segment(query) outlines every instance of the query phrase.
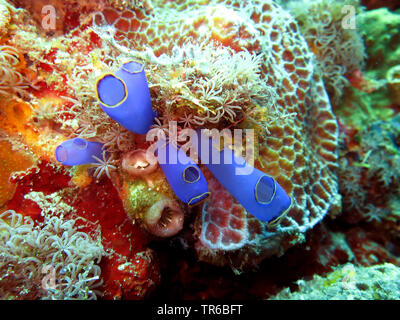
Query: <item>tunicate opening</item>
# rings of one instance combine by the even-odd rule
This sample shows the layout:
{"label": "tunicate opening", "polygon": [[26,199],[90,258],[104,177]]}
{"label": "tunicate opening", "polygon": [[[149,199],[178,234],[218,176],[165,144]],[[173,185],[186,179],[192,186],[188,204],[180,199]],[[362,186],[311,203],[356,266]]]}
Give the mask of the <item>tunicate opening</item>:
{"label": "tunicate opening", "polygon": [[58,146],[55,151],[55,155],[57,160],[58,161],[62,163],[66,161],[67,159],[67,153],[66,149],[62,146]]}
{"label": "tunicate opening", "polygon": [[199,180],[200,178],[200,173],[199,169],[194,166],[188,166],[184,171],[183,173],[183,177],[184,181],[189,183],[193,183]]}
{"label": "tunicate opening", "polygon": [[142,160],[138,160],[134,165],[133,163],[133,167],[136,169],[138,169],[142,170],[148,168],[150,164],[149,162]]}
{"label": "tunicate opening", "polygon": [[262,204],[266,204],[270,203],[273,199],[275,195],[276,189],[276,183],[274,179],[270,177],[266,176],[262,176],[257,183],[255,189],[255,195],[257,202],[258,202]]}
{"label": "tunicate opening", "polygon": [[122,70],[126,71],[130,73],[141,73],[144,68],[143,64],[140,63],[135,61],[131,61],[124,64],[123,63]]}
{"label": "tunicate opening", "polygon": [[386,75],[386,78],[390,85],[391,84],[400,84],[400,67],[399,65],[394,67],[390,68]]}
{"label": "tunicate opening", "polygon": [[192,198],[188,203],[189,206],[191,207],[197,205],[210,196],[210,192],[206,192],[198,196]]}
{"label": "tunicate opening", "polygon": [[126,99],[127,94],[126,87],[123,81],[112,74],[109,74],[98,80],[97,87],[98,98],[102,104],[108,107],[116,107]]}
{"label": "tunicate opening", "polygon": [[75,147],[81,150],[86,149],[88,145],[88,142],[85,140],[80,138],[76,138],[73,142],[74,146],[77,146]]}
{"label": "tunicate opening", "polygon": [[290,204],[287,206],[283,206],[278,210],[280,210],[277,214],[275,218],[273,218],[273,220],[268,223],[269,228],[270,227],[274,227],[281,223],[281,222],[284,217],[289,211],[289,210],[292,206],[293,202],[292,203],[292,198],[288,198],[290,199]]}

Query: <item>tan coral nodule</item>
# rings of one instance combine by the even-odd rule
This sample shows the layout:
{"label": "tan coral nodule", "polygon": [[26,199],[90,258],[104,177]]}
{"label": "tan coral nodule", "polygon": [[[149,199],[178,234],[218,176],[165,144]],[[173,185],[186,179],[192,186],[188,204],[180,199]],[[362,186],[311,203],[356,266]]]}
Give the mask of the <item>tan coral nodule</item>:
{"label": "tan coral nodule", "polygon": [[123,170],[132,176],[136,177],[145,176],[153,172],[157,169],[157,159],[153,157],[149,160],[146,154],[146,150],[139,149],[126,153],[123,157],[122,162],[122,166]]}
{"label": "tan coral nodule", "polygon": [[183,227],[184,218],[184,214],[176,200],[165,198],[158,201],[153,205],[148,210],[144,217],[144,222],[147,230],[155,236],[164,238],[173,236],[177,234]]}

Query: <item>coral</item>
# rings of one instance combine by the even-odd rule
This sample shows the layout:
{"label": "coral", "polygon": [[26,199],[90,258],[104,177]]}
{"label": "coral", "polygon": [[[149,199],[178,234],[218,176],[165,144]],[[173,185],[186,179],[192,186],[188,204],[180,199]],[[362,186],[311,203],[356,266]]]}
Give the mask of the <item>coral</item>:
{"label": "coral", "polygon": [[13,150],[11,144],[2,138],[0,141],[0,206],[1,208],[5,205],[7,201],[11,199],[15,190],[15,186],[9,183],[9,179],[12,174],[19,171],[25,170],[34,165],[35,160],[30,154],[21,151]]}
{"label": "coral", "polygon": [[107,157],[105,149],[102,153],[102,159],[99,158],[93,155],[93,159],[97,162],[91,163],[91,166],[95,168],[94,175],[98,180],[104,173],[108,176],[107,177],[111,179],[111,170],[116,170],[116,166],[114,165],[115,161],[112,157],[112,156]]}
{"label": "coral", "polygon": [[316,59],[316,65],[322,70],[322,77],[327,90],[337,103],[343,94],[345,87],[349,85],[346,75],[356,70],[360,70],[364,67],[365,53],[364,42],[357,28],[343,28],[343,21],[345,14],[341,11],[345,5],[349,5],[360,11],[359,0],[342,0],[333,2],[325,0],[305,0],[301,1],[292,1],[285,5],[298,22],[301,30],[301,31]]}
{"label": "coral", "polygon": [[[223,126],[243,121],[243,113],[261,113],[259,109],[268,111],[268,120],[277,116],[277,112],[274,107],[276,96],[274,90],[263,81],[259,73],[262,56],[245,51],[235,54],[234,50],[228,47],[222,47],[216,43],[201,42],[198,46],[186,41],[182,46],[176,46],[172,48],[171,53],[166,53],[157,58],[152,51],[143,52],[128,52],[138,58],[146,61],[154,109],[163,114],[169,113],[168,117],[163,117],[164,123],[168,125],[168,121],[175,120],[181,121],[190,115],[191,120],[185,123],[191,127],[208,126]],[[101,29],[95,28],[96,32],[102,33]],[[257,107],[262,105],[265,109]],[[123,47],[118,47],[123,51]]]}
{"label": "coral", "polygon": [[391,100],[394,104],[399,105],[400,105],[400,65],[396,65],[388,70],[387,75],[386,73],[386,78],[388,85],[389,92],[389,96],[391,96]]}
{"label": "coral", "polygon": [[38,205],[41,210],[41,216],[47,217],[58,216],[63,217],[67,213],[77,212],[72,206],[65,202],[64,193],[61,189],[61,191],[52,193],[47,195],[43,192],[39,192],[33,191],[24,195],[24,199],[30,200]]}
{"label": "coral", "polygon": [[[100,278],[101,271],[98,264],[105,252],[99,240],[93,240],[85,233],[78,231],[73,220],[63,220],[57,217],[46,219],[42,225],[35,226],[33,220],[16,213],[11,209],[0,214],[0,233],[1,237],[0,256],[0,298],[5,299],[95,299],[97,293],[94,289],[101,285]],[[49,274],[48,278],[44,278],[44,274]]]}
{"label": "coral", "polygon": [[[92,84],[98,76],[109,68],[98,55],[107,56],[109,52],[96,51],[94,48],[99,39],[95,38],[84,23],[76,31],[63,36],[48,38],[38,35],[38,30],[31,22],[30,15],[26,10],[11,8],[14,13],[9,32],[7,47],[12,47],[14,52],[18,52],[18,58],[20,62],[17,69],[30,84],[29,93],[31,94],[29,103],[23,104],[19,101],[12,103],[18,105],[18,109],[14,106],[7,106],[5,113],[7,117],[12,119],[13,129],[21,133],[17,138],[10,132],[13,143],[22,143],[29,146],[37,155],[54,159],[55,144],[49,144],[48,140],[60,143],[73,135],[88,139],[95,137],[97,141],[102,141],[103,135],[112,152],[120,152],[119,147],[123,147],[119,140],[107,141],[110,137],[110,130],[117,125],[103,113],[96,102],[94,89]],[[128,140],[128,146],[134,138],[129,134],[123,136]],[[90,70],[88,66],[96,66],[96,70]],[[29,69],[24,68],[24,63],[29,64]],[[19,118],[14,121],[14,112]]]}
{"label": "coral", "polygon": [[[107,299],[140,299],[145,297],[153,290],[160,280],[157,257],[153,250],[146,248],[147,238],[140,229],[129,221],[118,193],[110,181],[106,178],[100,185],[92,181],[81,189],[77,189],[70,183],[73,179],[67,171],[46,161],[39,161],[38,167],[15,175],[11,181],[17,185],[13,198],[7,203],[8,209],[22,212],[26,216],[30,216],[35,222],[45,225],[43,221],[55,217],[66,221],[73,220],[78,230],[87,233],[91,238],[100,240],[106,254],[102,258],[100,265],[102,286],[97,289],[103,293],[102,298]],[[101,239],[97,238],[101,234]]]}
{"label": "coral", "polygon": [[[398,86],[395,79],[396,67],[400,58],[399,41],[400,37],[399,32],[400,17],[399,13],[391,12],[386,8],[362,12],[356,17],[365,43],[367,56],[365,69],[362,73],[362,86],[353,83],[355,88],[347,89],[345,97],[340,105],[336,106],[337,114],[342,120],[347,125],[362,131],[373,122],[380,120],[390,120],[398,110],[399,102],[399,98],[396,89]],[[354,75],[350,75],[350,80],[354,80]]]}
{"label": "coral", "polygon": [[363,0],[360,2],[370,10],[379,8],[386,7],[391,10],[394,10],[400,8],[400,6],[397,0],[389,0],[384,2],[377,0]]}
{"label": "coral", "polygon": [[[131,145],[143,150],[148,146],[138,135],[128,134],[102,111],[96,99],[95,80],[102,74],[115,72],[124,61],[136,59],[145,65],[153,104],[158,113],[158,126],[164,129],[170,120],[178,121],[179,127],[242,128],[256,128],[256,167],[276,179],[293,199],[293,207],[279,226],[271,227],[248,214],[236,203],[218,221],[217,198],[203,205],[204,211],[211,212],[215,223],[230,223],[234,232],[213,246],[199,242],[196,248],[201,260],[220,265],[229,265],[238,270],[258,265],[264,258],[283,254],[287,249],[304,240],[305,232],[320,222],[339,201],[336,175],[337,159],[337,125],[321,78],[321,74],[294,18],[273,1],[214,1],[153,1],[153,9],[137,8],[122,10],[107,8],[94,16],[94,26],[88,19],[68,34],[50,38],[38,35],[38,28],[18,19],[30,17],[26,10],[20,10],[15,22],[20,27],[11,31],[9,44],[16,48],[38,73],[29,114],[19,122],[34,132],[41,132],[38,139],[28,139],[31,131],[18,127],[23,143],[37,148],[35,152],[55,161],[46,154],[60,142],[72,136],[109,143],[107,147],[113,158],[99,159],[97,174],[107,173],[106,169],[117,169],[109,173],[111,179],[93,180],[82,174],[82,169],[69,169],[62,181],[54,181],[60,176],[59,167],[47,179],[50,186],[66,190],[63,195],[76,210],[75,214],[89,220],[95,226],[101,226],[102,244],[111,255],[101,261],[105,298],[145,297],[159,281],[156,254],[146,248],[147,237],[139,231],[148,211],[161,197],[177,200],[159,168],[145,177],[131,177],[122,170],[121,162]],[[17,210],[40,220],[44,200],[31,192],[42,192],[28,185],[38,183],[33,176],[46,177],[47,169],[41,168],[19,178],[15,196],[9,203],[10,207],[25,206],[26,210]],[[193,211],[179,203],[184,216],[196,215],[195,234],[199,238],[208,225],[202,223],[201,207]],[[107,163],[107,159],[116,159],[116,163]],[[225,198],[229,201],[227,192],[221,191]],[[239,211],[237,218],[230,213]],[[138,277],[130,277],[136,272]]]}
{"label": "coral", "polygon": [[160,282],[160,277],[157,253],[147,247],[148,238],[140,229],[138,225],[134,225],[128,217],[118,193],[108,178],[103,180],[101,184],[92,183],[87,187],[80,190],[73,199],[73,205],[77,212],[76,214],[92,224],[91,231],[96,233],[96,229],[101,228],[102,243],[108,255],[102,259],[100,264],[102,272],[103,285],[100,290],[104,293],[104,299],[142,299],[148,296]]}
{"label": "coral", "polygon": [[[17,212],[21,212],[25,216],[30,216],[35,221],[40,221],[44,218],[41,215],[42,210],[38,204],[31,200],[33,192],[43,193],[43,195],[40,199],[39,203],[44,203],[43,198],[50,194],[53,194],[68,187],[71,179],[64,170],[54,165],[40,159],[36,162],[36,166],[24,171],[16,172],[11,176],[10,181],[13,186],[15,186],[15,191],[12,199],[7,204],[6,208]],[[39,197],[35,196],[35,201]]]}
{"label": "coral", "polygon": [[115,300],[118,299],[137,300],[146,298],[149,294],[160,282],[159,267],[153,250],[147,248],[142,251],[134,253],[129,260],[119,259],[102,266],[103,276],[109,280],[107,287],[104,289],[106,298]]}
{"label": "coral", "polygon": [[397,182],[400,176],[400,168],[396,165],[400,159],[399,140],[400,142],[400,114],[388,121],[382,121],[374,123],[364,131],[359,134],[362,136],[360,143],[363,152],[365,156],[362,162],[368,169],[367,176],[370,178],[378,174],[378,178],[383,185],[387,187]]}
{"label": "coral", "polygon": [[359,141],[359,147],[353,151],[344,151],[340,161],[339,180],[340,178],[340,191],[343,196],[343,211],[348,214],[343,217],[353,223],[360,220],[373,221],[380,223],[384,221],[397,221],[397,217],[391,208],[391,204],[399,195],[399,187],[400,169],[398,165],[400,158],[399,142],[400,136],[400,114],[389,121],[380,121],[373,123],[363,131],[357,134],[355,138]]}
{"label": "coral", "polygon": [[11,21],[11,13],[9,9],[9,5],[3,0],[1,1],[0,2],[0,41],[8,32],[9,25]]}
{"label": "coral", "polygon": [[21,73],[22,66],[20,54],[16,49],[10,46],[2,45],[4,46],[0,46],[0,96],[7,96],[12,95],[16,93],[23,94],[27,93],[23,90],[28,87],[24,77]]}
{"label": "coral", "polygon": [[151,90],[155,98],[154,107],[160,113],[165,113],[165,107],[170,114],[162,120],[166,123],[172,120],[177,120],[181,121],[190,115],[190,119],[185,121],[186,127],[222,127],[243,122],[243,114],[253,114],[253,118],[257,118],[257,114],[261,112],[259,106],[263,106],[268,115],[267,121],[276,116],[277,112],[274,107],[276,96],[274,89],[265,83],[260,75],[260,69],[263,56],[245,51],[236,53],[230,47],[222,47],[216,43],[210,45],[205,42],[198,45],[188,43],[173,48],[171,56],[164,54],[160,57],[151,57],[157,68],[151,74]]}
{"label": "coral", "polygon": [[381,120],[389,120],[394,114],[394,109],[388,107],[391,103],[390,97],[388,94],[388,88],[386,84],[386,80],[376,82],[367,78],[365,74],[361,77],[370,83],[372,81],[374,88],[371,90],[360,90],[357,88],[350,88],[346,89],[346,93],[340,104],[337,108],[337,114],[338,116],[346,127],[362,131],[372,123]]}
{"label": "coral", "polygon": [[365,39],[367,57],[367,64],[372,72],[370,72],[370,78],[377,79],[384,79],[388,70],[398,64],[400,57],[399,40],[400,42],[399,34],[400,14],[390,11],[386,8],[382,8],[376,10],[366,11],[360,14],[358,18],[360,27],[362,31],[361,33]]}
{"label": "coral", "polygon": [[357,225],[353,226],[350,223],[349,219],[345,220],[350,228],[345,233],[346,240],[354,255],[354,262],[360,265],[366,266],[370,266],[385,262],[392,263],[399,266],[400,260],[398,253],[399,248],[397,244],[398,235],[398,231],[395,225],[392,223],[385,225],[385,223],[377,224],[369,224],[363,228]]}
{"label": "coral", "polygon": [[[201,225],[199,239],[200,243],[197,245],[200,257],[208,254],[208,250],[203,249],[201,247],[219,250],[234,250],[242,247],[249,241],[249,233],[247,223],[247,212],[237,201],[218,181],[208,170],[203,170],[208,182],[209,188],[211,194],[209,200],[206,201],[202,208],[202,214],[198,216],[198,223]],[[216,263],[221,262],[217,260]]]}
{"label": "coral", "polygon": [[325,276],[316,276],[311,280],[307,281],[301,280],[297,281],[298,290],[293,292],[289,289],[285,289],[271,299],[278,300],[398,300],[400,297],[399,293],[400,285],[400,272],[399,267],[389,263],[367,267],[357,266],[350,264],[339,266],[333,271]]}
{"label": "coral", "polygon": [[149,10],[152,8],[151,3],[151,1],[147,0],[109,0],[109,4],[117,9],[122,10],[126,8],[131,9],[133,9],[138,8],[136,9],[143,8]]}

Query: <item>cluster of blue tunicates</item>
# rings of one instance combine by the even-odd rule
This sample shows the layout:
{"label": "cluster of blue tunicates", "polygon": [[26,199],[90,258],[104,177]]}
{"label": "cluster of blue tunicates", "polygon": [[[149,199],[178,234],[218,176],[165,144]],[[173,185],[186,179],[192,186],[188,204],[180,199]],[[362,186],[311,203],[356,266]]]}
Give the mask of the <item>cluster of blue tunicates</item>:
{"label": "cluster of blue tunicates", "polygon": [[[291,199],[275,179],[248,164],[243,158],[237,156],[229,149],[217,150],[210,138],[198,130],[196,138],[191,138],[202,162],[219,181],[243,206],[250,213],[262,221],[272,222],[278,219],[290,209]],[[97,98],[103,110],[113,119],[132,132],[146,135],[154,121],[155,113],[152,108],[150,93],[143,65],[133,60],[122,65],[120,69],[114,73],[106,73],[99,78],[96,84]],[[172,189],[179,199],[190,206],[197,205],[209,196],[208,185],[206,179],[198,166],[182,149],[165,139],[157,139],[156,153],[160,166]],[[92,163],[95,156],[100,159],[104,145],[98,142],[87,141],[80,138],[64,141],[55,151],[56,159],[64,165],[78,165]],[[218,162],[210,158],[212,154],[217,154]],[[201,146],[207,144],[207,149]]]}

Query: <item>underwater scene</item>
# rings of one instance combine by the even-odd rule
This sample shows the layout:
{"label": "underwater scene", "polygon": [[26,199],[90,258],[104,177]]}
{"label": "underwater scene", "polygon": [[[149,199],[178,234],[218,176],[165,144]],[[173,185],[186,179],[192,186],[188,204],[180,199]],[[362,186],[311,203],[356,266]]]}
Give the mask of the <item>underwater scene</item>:
{"label": "underwater scene", "polygon": [[0,0],[0,300],[218,300],[400,300],[400,0]]}

